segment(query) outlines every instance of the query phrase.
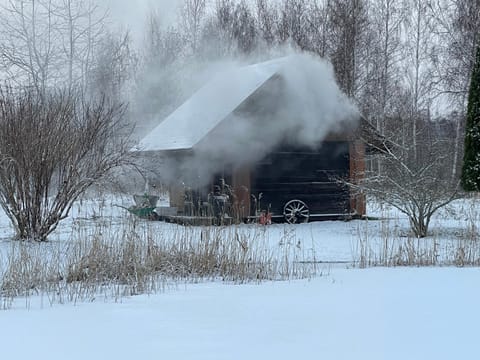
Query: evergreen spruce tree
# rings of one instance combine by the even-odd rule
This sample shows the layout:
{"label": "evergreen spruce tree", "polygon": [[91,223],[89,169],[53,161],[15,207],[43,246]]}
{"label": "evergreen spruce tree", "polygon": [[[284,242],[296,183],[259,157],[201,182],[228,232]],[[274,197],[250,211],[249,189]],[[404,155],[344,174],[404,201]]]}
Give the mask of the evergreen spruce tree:
{"label": "evergreen spruce tree", "polygon": [[464,157],[461,182],[465,191],[480,191],[480,45],[476,52],[476,57],[471,79],[468,101],[465,138]]}

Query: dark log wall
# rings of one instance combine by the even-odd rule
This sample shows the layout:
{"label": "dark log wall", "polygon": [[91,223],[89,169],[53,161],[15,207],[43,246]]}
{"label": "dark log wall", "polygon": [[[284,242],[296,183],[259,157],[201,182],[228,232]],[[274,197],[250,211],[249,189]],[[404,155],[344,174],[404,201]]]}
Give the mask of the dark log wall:
{"label": "dark log wall", "polygon": [[297,199],[306,203],[309,207],[311,216],[320,215],[336,215],[347,214],[351,212],[350,193],[348,187],[339,184],[338,179],[348,179],[351,173],[350,162],[350,146],[348,141],[329,141],[323,143],[320,149],[301,148],[289,146],[284,146],[269,155],[254,167],[251,176],[251,194],[258,198],[262,194],[260,205],[261,210],[269,208],[273,215],[282,215],[285,203],[293,199]]}

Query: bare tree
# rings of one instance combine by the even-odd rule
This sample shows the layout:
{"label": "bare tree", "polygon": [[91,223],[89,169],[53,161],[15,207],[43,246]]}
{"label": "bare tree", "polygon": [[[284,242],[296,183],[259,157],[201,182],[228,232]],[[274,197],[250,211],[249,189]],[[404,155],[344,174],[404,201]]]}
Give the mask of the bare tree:
{"label": "bare tree", "polygon": [[71,88],[85,84],[95,52],[97,41],[104,30],[105,14],[89,0],[9,0],[6,4],[1,6],[0,19],[0,62],[10,81],[22,85],[27,83],[41,93],[46,91],[47,87],[59,85]]}
{"label": "bare tree", "polygon": [[[428,122],[422,122],[420,127],[416,144],[417,148],[415,151],[412,146],[404,146],[398,145],[399,136],[395,130],[391,129],[390,135],[384,138],[382,146],[367,141],[368,145],[378,150],[372,160],[380,156],[383,168],[383,172],[368,171],[363,182],[352,186],[384,203],[389,204],[408,216],[413,233],[418,237],[427,237],[431,219],[436,212],[459,196],[459,181],[451,179],[448,169],[452,159],[452,151],[453,144],[451,139],[442,138],[441,132],[434,132],[435,126]],[[396,123],[401,123],[404,119],[397,119]]]}
{"label": "bare tree", "polygon": [[439,36],[442,44],[444,46],[439,70],[443,72],[442,79],[448,93],[455,97],[459,97],[463,107],[463,99],[468,91],[468,85],[474,63],[476,47],[480,40],[480,0],[433,0],[429,3],[429,7],[434,17],[436,22],[434,30]]}
{"label": "bare tree", "polygon": [[131,94],[127,93],[126,88],[128,84],[132,84],[134,80],[138,61],[137,55],[132,46],[129,32],[115,34],[108,32],[101,37],[96,48],[97,52],[91,64],[91,68],[87,86],[88,93],[100,96],[104,96],[113,101],[121,101],[127,99]]}
{"label": "bare tree", "polygon": [[397,91],[396,84],[399,80],[400,76],[401,43],[400,34],[406,15],[405,1],[401,0],[380,0],[372,3],[370,10],[372,15],[371,20],[370,32],[373,38],[370,44],[370,53],[368,54],[369,72],[366,86],[370,94],[368,100],[370,108],[370,117],[380,132],[384,132],[385,126],[385,120],[391,117],[393,110],[392,103],[395,99],[394,91]]}
{"label": "bare tree", "polygon": [[[251,37],[251,33],[256,31],[256,25],[250,26],[255,21],[246,4],[237,3],[233,0],[216,0],[212,14],[206,19],[205,24],[202,30],[202,57],[208,60],[229,57],[233,55],[237,55],[239,51],[239,41],[244,41],[247,48],[250,46],[248,42]],[[245,6],[246,10],[242,15],[240,11]],[[242,19],[240,18],[244,15],[247,16]],[[242,36],[246,35],[245,40]],[[245,34],[241,33],[245,30]]]}
{"label": "bare tree", "polygon": [[216,52],[221,56],[230,56],[244,51],[248,52],[252,47],[255,40],[256,32],[255,20],[248,7],[244,1],[236,2],[233,0],[217,0],[212,20],[206,28],[206,39],[210,44],[208,45],[217,47]]}
{"label": "bare tree", "polygon": [[1,6],[0,24],[1,28],[0,53],[3,68],[8,75],[10,81],[15,81],[19,83],[27,83],[31,86],[35,87],[38,92],[45,92],[48,80],[55,81],[59,79],[53,70],[60,66],[58,55],[61,51],[59,35],[54,29],[54,23],[51,15],[53,11],[53,4],[51,0],[34,0],[30,1],[16,0],[8,0],[7,6]]}
{"label": "bare tree", "polygon": [[456,176],[462,154],[464,124],[468,90],[475,57],[475,49],[480,43],[480,0],[433,0],[428,3],[435,20],[435,26],[432,30],[437,35],[440,46],[437,50],[437,55],[432,64],[436,70],[436,85],[435,89],[437,94],[447,95],[452,105],[462,115],[458,117],[456,131],[456,138],[454,151],[455,155],[452,164],[452,179]]}
{"label": "bare tree", "polygon": [[328,0],[314,0],[310,2],[307,20],[309,24],[309,30],[311,38],[309,49],[323,58],[327,57],[329,47],[328,40],[329,28],[328,30],[329,22],[329,14],[327,7]]}
{"label": "bare tree", "polygon": [[68,88],[71,89],[79,84],[87,84],[92,61],[95,55],[96,47],[103,34],[106,30],[104,24],[108,15],[90,0],[61,0],[57,5],[52,14],[60,20],[56,25],[61,33],[62,47],[66,64],[66,68],[68,76]]}
{"label": "bare tree", "polygon": [[179,29],[174,26],[164,28],[161,23],[160,16],[156,11],[152,11],[148,14],[147,21],[145,50],[143,56],[144,64],[148,67],[152,66],[157,67],[164,67],[184,58],[186,43],[184,38]]}
{"label": "bare tree", "polygon": [[18,93],[7,89],[0,94],[0,189],[0,205],[13,224],[18,239],[30,239],[43,242],[55,230],[60,221],[67,217],[74,202],[87,188],[105,178],[111,170],[124,164],[128,157],[128,136],[116,136],[124,129],[122,118],[124,107],[120,105],[110,106],[104,99],[93,103],[81,102],[81,96],[70,91],[61,91],[54,93],[44,93],[42,97],[32,88]]}
{"label": "bare tree", "polygon": [[181,91],[179,87],[179,70],[183,69],[184,60],[186,59],[189,52],[187,43],[184,36],[180,30],[174,26],[167,27],[163,27],[160,19],[160,15],[157,12],[153,11],[148,14],[144,49],[139,57],[137,73],[137,81],[141,85],[137,87],[134,98],[134,103],[143,120],[148,122],[153,116],[164,115],[173,110],[178,103]]}
{"label": "bare tree", "polygon": [[187,36],[188,42],[190,43],[191,49],[193,54],[196,54],[202,23],[204,19],[206,10],[206,0],[184,0],[183,6],[181,10],[181,16],[183,23],[184,30]]}
{"label": "bare tree", "polygon": [[232,28],[232,35],[236,42],[237,47],[241,53],[247,54],[251,52],[256,46],[257,34],[257,27],[255,18],[245,0],[241,0],[235,7]]}
{"label": "bare tree", "polygon": [[233,0],[216,0],[215,12],[215,16],[221,29],[228,30],[232,22],[233,15],[235,4]]}
{"label": "bare tree", "polygon": [[414,155],[416,158],[417,140],[417,128],[418,122],[422,117],[430,117],[430,108],[433,96],[432,95],[433,82],[431,62],[432,54],[435,54],[436,48],[430,44],[434,43],[431,35],[432,21],[432,17],[428,10],[428,5],[425,1],[419,0],[410,0],[409,12],[406,23],[407,31],[406,58],[410,60],[404,65],[411,100],[408,119],[411,124],[411,134],[412,146],[414,150]]}
{"label": "bare tree", "polygon": [[307,18],[308,9],[305,0],[285,0],[281,9],[281,13],[280,22],[278,28],[278,35],[281,42],[291,41],[297,45],[302,49],[306,49],[308,46],[308,33],[307,29],[309,25]]}
{"label": "bare tree", "polygon": [[330,52],[329,57],[334,67],[338,82],[343,91],[351,98],[355,98],[360,84],[358,80],[360,76],[359,71],[360,67],[359,54],[359,50],[362,44],[362,39],[366,32],[368,21],[367,11],[365,0],[340,0],[327,3],[327,9],[329,13],[329,32]]}
{"label": "bare tree", "polygon": [[257,25],[260,36],[267,45],[271,46],[275,43],[276,39],[277,26],[278,18],[277,8],[266,0],[256,0],[256,9]]}

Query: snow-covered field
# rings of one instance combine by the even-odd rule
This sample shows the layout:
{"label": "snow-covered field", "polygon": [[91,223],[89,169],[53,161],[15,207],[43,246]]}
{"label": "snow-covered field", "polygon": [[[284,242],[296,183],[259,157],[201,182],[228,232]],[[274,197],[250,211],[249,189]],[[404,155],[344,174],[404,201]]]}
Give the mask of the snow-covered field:
{"label": "snow-covered field", "polygon": [[[300,358],[337,359],[436,359],[478,358],[476,326],[480,321],[480,309],[478,304],[480,269],[449,266],[425,267],[376,267],[359,270],[357,262],[362,241],[375,250],[385,244],[383,238],[389,233],[389,241],[408,239],[408,221],[394,212],[370,209],[371,215],[389,216],[388,220],[379,221],[321,222],[293,226],[275,225],[265,228],[249,225],[240,226],[241,232],[261,233],[269,248],[282,247],[288,242],[297,247],[305,258],[319,262],[318,276],[309,279],[238,285],[220,282],[180,283],[162,293],[122,298],[118,302],[100,297],[92,302],[58,305],[41,296],[17,300],[10,310],[0,311],[0,352],[5,359],[219,359],[292,359]],[[477,218],[476,207],[467,202],[461,202],[436,217],[432,225],[432,235],[427,241],[439,244],[441,257],[471,235]],[[109,201],[103,206],[86,202],[77,207],[73,218],[62,225],[50,244],[61,244],[79,223],[88,226],[107,217],[112,224],[120,223],[127,215]],[[8,222],[0,216],[0,259],[6,259],[12,247]],[[156,231],[173,232],[177,226],[160,222],[147,224]]]}
{"label": "snow-covered field", "polygon": [[122,303],[99,302],[74,306],[67,305],[28,310],[20,309],[0,313],[0,339],[2,359],[117,359],[220,359],[362,359],[375,360],[475,359],[478,355],[478,339],[477,328],[480,321],[478,280],[480,276],[480,269],[436,268],[376,268],[364,270],[333,269],[329,275],[304,281],[265,283],[260,285],[228,285],[216,283],[199,284],[153,296],[140,296],[124,299]]}

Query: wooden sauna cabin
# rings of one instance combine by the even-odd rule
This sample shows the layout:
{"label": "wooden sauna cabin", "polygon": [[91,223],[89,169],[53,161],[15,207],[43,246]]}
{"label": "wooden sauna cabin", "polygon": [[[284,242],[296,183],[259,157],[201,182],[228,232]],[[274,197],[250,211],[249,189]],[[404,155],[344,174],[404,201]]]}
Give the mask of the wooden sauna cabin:
{"label": "wooden sauna cabin", "polygon": [[[230,218],[236,221],[286,222],[295,223],[321,219],[362,217],[366,214],[365,197],[347,185],[360,182],[365,172],[365,138],[374,136],[374,128],[359,115],[346,121],[340,120],[319,139],[306,143],[296,140],[294,125],[279,133],[279,122],[295,118],[298,106],[292,98],[292,93],[285,90],[288,84],[282,75],[282,66],[288,66],[288,62],[283,58],[236,69],[233,74],[217,76],[196,92],[182,105],[139,141],[135,149],[156,160],[152,163],[162,169],[158,172],[169,175],[160,180],[170,186],[170,208],[166,213],[171,214],[174,208],[176,214],[168,218],[186,219],[191,218]],[[312,116],[314,121],[317,113],[321,122],[322,107],[320,103]],[[161,215],[165,209],[159,209]]]}

